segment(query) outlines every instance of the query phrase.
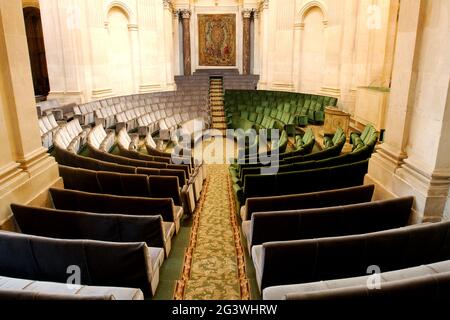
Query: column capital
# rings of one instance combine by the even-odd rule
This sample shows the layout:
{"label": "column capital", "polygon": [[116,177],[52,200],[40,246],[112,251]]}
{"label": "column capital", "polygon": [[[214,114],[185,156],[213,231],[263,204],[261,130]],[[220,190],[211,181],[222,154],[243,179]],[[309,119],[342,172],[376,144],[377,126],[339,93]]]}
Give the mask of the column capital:
{"label": "column capital", "polygon": [[128,24],[128,30],[131,31],[138,31],[139,28],[137,24]]}
{"label": "column capital", "polygon": [[246,19],[250,19],[252,15],[252,13],[256,10],[254,9],[244,9],[242,12],[243,18]]}
{"label": "column capital", "polygon": [[269,7],[269,0],[261,0],[259,3],[260,12],[261,11],[265,9],[268,9]]}
{"label": "column capital", "polygon": [[180,11],[182,19],[190,19],[191,15],[191,11],[187,9],[184,9],[180,10]]}
{"label": "column capital", "polygon": [[166,9],[170,11],[172,11],[172,0],[163,0],[163,5],[164,9]]}

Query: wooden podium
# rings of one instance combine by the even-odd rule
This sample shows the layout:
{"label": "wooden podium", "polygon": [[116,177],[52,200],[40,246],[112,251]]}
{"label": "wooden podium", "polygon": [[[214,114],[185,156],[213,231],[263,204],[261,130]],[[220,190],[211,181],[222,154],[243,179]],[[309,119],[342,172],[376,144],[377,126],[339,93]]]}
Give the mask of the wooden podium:
{"label": "wooden podium", "polygon": [[334,135],[338,127],[341,127],[344,131],[346,135],[348,134],[350,118],[350,114],[340,110],[335,107],[326,107],[325,110],[324,133],[324,135]]}

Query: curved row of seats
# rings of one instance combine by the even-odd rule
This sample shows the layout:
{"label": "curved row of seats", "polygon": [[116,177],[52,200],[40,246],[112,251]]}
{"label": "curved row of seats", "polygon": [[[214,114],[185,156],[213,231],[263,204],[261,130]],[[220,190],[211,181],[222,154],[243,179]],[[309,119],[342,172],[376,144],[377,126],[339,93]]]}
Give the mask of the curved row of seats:
{"label": "curved row of seats", "polygon": [[[105,296],[116,299],[137,299],[150,298],[155,294],[159,281],[159,269],[170,252],[172,238],[179,229],[179,221],[183,213],[182,208],[176,207],[171,199],[150,199],[135,197],[106,195],[59,189],[50,189],[53,208],[42,208],[12,204],[11,209],[22,234],[0,232],[0,251],[5,252],[20,251],[19,255],[9,255],[0,261],[1,284],[0,289],[4,295],[9,296],[40,294],[51,299],[97,299]],[[72,288],[66,284],[67,274],[74,267],[78,268],[81,282]],[[59,259],[47,259],[56,255]],[[6,283],[7,291],[1,287]]]}
{"label": "curved row of seats", "polygon": [[50,113],[50,114],[43,116],[38,119],[38,123],[41,137],[42,144],[45,148],[50,149],[53,145],[53,141],[55,133],[57,132],[59,128],[59,124],[57,122],[53,113]]}
{"label": "curved row of seats", "polygon": [[[275,166],[275,168],[278,173],[294,171],[315,169],[341,165],[362,161],[370,158],[375,146],[378,137],[375,135],[373,140],[367,145],[354,148],[351,152],[335,156],[336,153],[341,150],[345,142],[345,134],[338,139],[335,145],[331,145],[326,149],[320,152],[313,154],[302,156],[287,157],[267,165],[262,165],[255,163],[237,164],[230,168],[230,172],[234,183],[237,184],[242,185],[246,175],[251,174],[256,174],[260,173],[262,168],[268,169],[269,166]],[[324,157],[324,155],[331,155],[331,157]]]}
{"label": "curved row of seats", "polygon": [[90,131],[90,127],[82,128],[78,121],[79,120],[75,119],[61,126],[54,136],[53,139],[53,143],[61,148],[62,148],[74,153],[78,153],[87,142],[87,137]]}
{"label": "curved row of seats", "polygon": [[337,98],[299,93],[264,91],[227,90],[225,93],[225,111],[229,127],[247,129],[252,126],[257,129],[261,128],[276,129],[286,129],[290,135],[295,132],[295,126],[304,126],[310,123],[323,123],[324,119],[324,108],[327,106],[336,106],[337,102]]}
{"label": "curved row of seats", "polygon": [[[90,140],[88,136],[88,142],[87,146],[90,157],[103,161],[120,164],[121,165],[133,166],[145,168],[152,168],[165,169],[168,174],[170,170],[182,170],[185,172],[185,176],[181,178],[176,174],[180,179],[180,185],[192,185],[196,196],[195,200],[199,200],[202,189],[203,180],[206,179],[198,168],[198,167],[192,169],[190,161],[188,164],[183,163],[177,164],[167,163],[167,158],[163,158],[151,156],[146,156],[142,155],[137,158],[110,154],[102,149],[97,148],[95,145],[90,144]],[[89,136],[97,134],[95,132],[91,132]],[[149,161],[141,159],[148,158]]]}
{"label": "curved row of seats", "polygon": [[207,92],[199,94],[199,92],[172,91],[160,93],[144,94],[112,98],[88,103],[74,108],[74,114],[79,119],[81,124],[101,124],[107,128],[115,127],[117,131],[124,127],[129,131],[137,129],[143,135],[149,133],[153,134],[160,129],[159,126],[170,128],[192,118],[201,117],[210,124],[210,118],[208,106],[208,96]]}
{"label": "curved row of seats", "polygon": [[196,207],[194,187],[192,184],[187,184],[184,170],[149,168],[123,165],[79,156],[56,147],[55,157],[58,163],[64,167],[60,168],[60,174],[63,178],[65,186],[68,188],[83,191],[121,195],[131,195],[158,198],[171,198],[177,206],[182,206],[187,214],[192,214]]}
{"label": "curved row of seats", "polygon": [[[243,233],[255,267],[257,280],[263,299],[272,300],[291,299],[295,300],[350,299],[379,299],[386,301],[401,294],[408,296],[440,298],[448,297],[450,276],[450,222],[428,223],[410,226],[413,198],[409,197],[380,201],[372,201],[374,186],[368,185],[310,193],[269,197],[249,198],[241,211]],[[379,271],[380,287],[372,288],[368,287],[368,281],[374,267]]]}

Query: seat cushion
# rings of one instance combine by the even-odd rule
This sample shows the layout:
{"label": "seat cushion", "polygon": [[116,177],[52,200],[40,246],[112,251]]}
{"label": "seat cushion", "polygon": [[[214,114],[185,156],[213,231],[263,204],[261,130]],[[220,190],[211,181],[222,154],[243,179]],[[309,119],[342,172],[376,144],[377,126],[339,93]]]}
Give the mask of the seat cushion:
{"label": "seat cushion", "polygon": [[89,286],[69,286],[63,283],[36,281],[4,277],[0,277],[0,290],[22,290],[26,292],[38,292],[43,294],[58,295],[69,295],[92,296],[107,296],[112,295],[117,300],[143,300],[144,296],[141,290],[130,288],[109,287]]}
{"label": "seat cushion", "polygon": [[[346,288],[367,285],[367,283],[369,276],[360,276],[362,277],[357,277],[324,281],[309,283],[278,286],[270,287],[263,290],[263,300],[283,300],[287,294],[294,293],[305,293],[325,290]],[[429,265],[421,266],[388,272],[382,273],[380,279],[382,283],[402,280],[420,277],[423,276],[450,271],[450,260]]]}

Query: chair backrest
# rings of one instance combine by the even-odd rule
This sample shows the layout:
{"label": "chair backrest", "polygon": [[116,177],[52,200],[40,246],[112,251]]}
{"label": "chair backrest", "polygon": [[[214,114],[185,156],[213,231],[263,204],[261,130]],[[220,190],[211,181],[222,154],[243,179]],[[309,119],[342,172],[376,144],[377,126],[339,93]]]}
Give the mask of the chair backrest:
{"label": "chair backrest", "polygon": [[80,211],[109,214],[114,213],[128,215],[148,216],[157,215],[162,215],[163,221],[174,222],[174,201],[170,198],[151,198],[118,196],[92,193],[73,190],[51,188],[49,191],[51,196],[54,207],[61,210]]}
{"label": "chair backrest", "polygon": [[252,216],[252,230],[251,245],[258,245],[266,242],[308,239],[349,235],[367,233],[407,226],[411,215],[411,210],[414,199],[410,197],[390,200],[373,202],[353,204],[342,206],[290,211],[278,211],[254,213]]}
{"label": "chair backrest", "polygon": [[143,216],[112,214],[103,214],[75,211],[70,211],[54,209],[35,207],[12,204],[11,207],[12,211],[21,231],[26,234],[45,237],[67,239],[86,239],[113,242],[144,242],[150,247],[155,247],[164,248],[164,236],[162,228],[162,216]]}
{"label": "chair backrest", "polygon": [[[281,173],[274,175],[246,175],[244,179],[244,200],[251,197],[272,196],[297,194],[344,188],[363,185],[364,179],[368,169],[368,160],[352,163],[339,166],[300,171]],[[298,183],[300,181],[303,183]]]}
{"label": "chair backrest", "polygon": [[258,212],[297,210],[304,209],[328,207],[353,204],[358,203],[371,202],[375,188],[373,184],[348,188],[318,192],[292,195],[288,195],[247,199],[246,204],[247,219],[250,220],[253,213]]}
{"label": "chair backrest", "polygon": [[367,274],[368,267],[376,265],[384,272],[412,267],[450,259],[450,222],[420,225],[365,234],[337,237],[278,242],[271,242],[263,244],[263,258],[264,262],[261,288],[277,285],[303,283],[360,276]]}
{"label": "chair backrest", "polygon": [[2,258],[0,262],[0,274],[7,277],[44,281],[51,281],[63,283],[67,283],[68,277],[67,271],[69,267],[76,266],[80,269],[81,285],[107,286],[139,288],[143,291],[144,295],[151,296],[151,286],[149,276],[149,267],[147,261],[148,248],[145,243],[117,243],[87,240],[69,240],[55,239],[5,232],[0,232],[0,251]]}

